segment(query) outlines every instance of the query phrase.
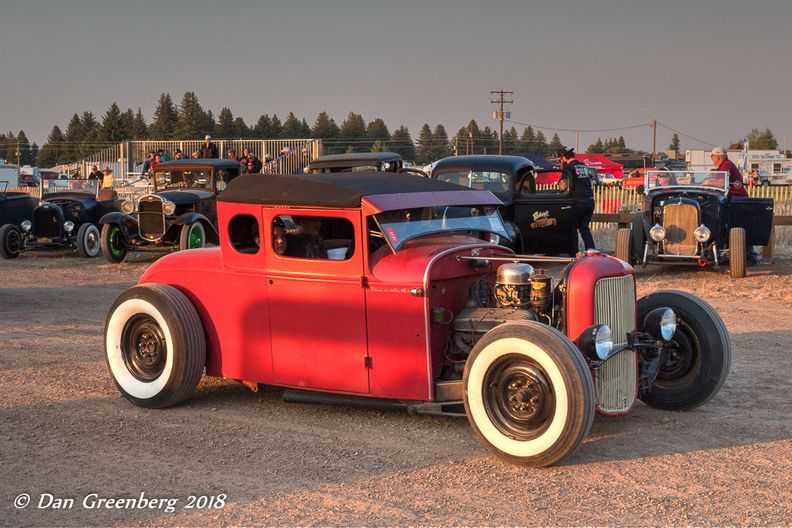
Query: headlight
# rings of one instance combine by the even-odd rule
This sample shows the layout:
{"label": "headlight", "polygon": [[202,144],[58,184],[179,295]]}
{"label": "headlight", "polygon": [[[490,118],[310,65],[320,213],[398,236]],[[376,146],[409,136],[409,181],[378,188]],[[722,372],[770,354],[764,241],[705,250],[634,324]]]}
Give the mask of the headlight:
{"label": "headlight", "polygon": [[590,358],[596,361],[603,361],[609,358],[613,353],[613,341],[611,329],[607,325],[601,324],[591,326],[582,332],[578,340],[578,344],[581,351]]}
{"label": "headlight", "polygon": [[133,213],[135,209],[135,206],[133,202],[129,200],[125,200],[121,205],[121,210],[123,213],[128,215]]}
{"label": "headlight", "polygon": [[494,233],[490,233],[489,236],[489,240],[490,244],[492,244],[496,245],[500,243],[500,236]]}
{"label": "headlight", "polygon": [[645,331],[649,333],[656,339],[662,341],[667,341],[671,339],[675,333],[676,327],[676,315],[672,309],[663,307],[655,309],[648,313],[644,319],[644,325]]}
{"label": "headlight", "polygon": [[709,229],[702,224],[702,225],[695,229],[694,233],[694,237],[695,237],[697,241],[702,243],[707,241],[710,239],[711,233]]}
{"label": "headlight", "polygon": [[32,224],[31,221],[27,220],[24,220],[21,224],[22,229],[27,232],[28,231],[32,228]]}
{"label": "headlight", "polygon": [[661,225],[656,225],[650,229],[650,237],[656,242],[662,241],[666,235],[666,231]]}
{"label": "headlight", "polygon": [[175,213],[176,207],[174,203],[169,201],[164,201],[163,204],[163,212],[167,215],[171,215]]}
{"label": "headlight", "polygon": [[67,233],[71,233],[73,231],[74,227],[74,223],[70,221],[66,221],[65,223],[64,221],[64,228]]}

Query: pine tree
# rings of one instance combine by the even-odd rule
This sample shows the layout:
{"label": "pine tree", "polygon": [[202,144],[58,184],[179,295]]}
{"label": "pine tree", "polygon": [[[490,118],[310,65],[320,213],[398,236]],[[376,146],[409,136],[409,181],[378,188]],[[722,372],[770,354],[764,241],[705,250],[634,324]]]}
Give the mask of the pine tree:
{"label": "pine tree", "polygon": [[391,151],[399,154],[405,160],[412,161],[416,159],[416,152],[415,147],[408,129],[403,125],[392,133],[389,149]]}
{"label": "pine tree", "polygon": [[323,154],[325,155],[338,153],[338,151],[330,146],[328,141],[339,137],[340,133],[339,129],[334,120],[324,111],[318,115],[310,132],[310,137],[314,139],[323,139]]}
{"label": "pine tree", "polygon": [[431,129],[428,124],[424,124],[419,134],[416,149],[416,162],[421,165],[427,164],[433,161],[432,157],[433,153],[433,138]]}
{"label": "pine tree", "polygon": [[236,135],[241,138],[250,137],[251,133],[251,129],[246,124],[242,117],[236,117],[234,121],[236,131]]}
{"label": "pine tree", "polygon": [[270,135],[269,138],[273,139],[280,138],[282,133],[282,124],[280,120],[277,115],[278,114],[274,114],[270,120],[270,124],[269,131]]}
{"label": "pine tree", "polygon": [[674,133],[672,140],[668,148],[668,150],[670,150],[677,154],[679,153],[680,149],[680,142],[679,137],[677,133]]}
{"label": "pine tree", "polygon": [[66,163],[70,163],[79,160],[79,146],[83,139],[84,133],[80,119],[77,113],[75,113],[67,126],[65,134],[65,143],[62,152],[63,157],[61,161]]}
{"label": "pine tree", "polygon": [[432,155],[431,153],[432,160],[438,160],[447,157],[451,155],[451,151],[447,132],[442,124],[437,124],[432,134]]}
{"label": "pine tree", "polygon": [[[169,140],[174,139],[174,136],[178,122],[178,114],[173,102],[169,93],[162,93],[159,102],[154,114],[154,119],[148,130],[148,138],[154,140]],[[188,138],[178,138],[182,140]]]}
{"label": "pine tree", "polygon": [[366,129],[368,138],[375,141],[379,140],[387,144],[387,141],[391,139],[391,135],[384,121],[381,118],[377,118],[369,123]]}
{"label": "pine tree", "polygon": [[148,139],[148,129],[140,107],[135,115],[130,128],[130,138],[134,141],[140,141]]}
{"label": "pine tree", "polygon": [[527,126],[524,130],[522,135],[520,139],[524,153],[529,154],[536,154],[536,141],[535,134],[531,126]]}
{"label": "pine tree", "polygon": [[558,151],[563,145],[557,133],[552,137],[550,142],[547,147],[549,155],[553,155],[553,154],[558,152]]}
{"label": "pine tree", "polygon": [[541,130],[536,133],[535,138],[535,153],[536,153],[544,157],[547,157],[556,153],[551,152],[548,146],[544,133]]}
{"label": "pine tree", "polygon": [[178,122],[175,129],[175,137],[179,139],[191,140],[202,139],[206,133],[207,121],[207,115],[202,108],[194,92],[185,92],[178,109]]}
{"label": "pine tree", "polygon": [[339,128],[340,137],[344,142],[352,147],[352,152],[363,152],[370,151],[371,143],[365,141],[367,136],[366,129],[366,123],[361,115],[350,112],[345,120]]}
{"label": "pine tree", "polygon": [[258,120],[252,131],[252,137],[267,139],[274,137],[271,132],[271,124],[270,119],[268,115],[261,115]]}
{"label": "pine tree", "polygon": [[297,139],[301,137],[303,132],[302,123],[296,117],[293,112],[290,112],[283,125],[280,136],[283,139]]}
{"label": "pine tree", "polygon": [[588,147],[585,154],[605,154],[605,148],[601,138],[598,138],[596,142]]}
{"label": "pine tree", "polygon": [[81,127],[83,135],[79,145],[78,160],[89,156],[104,148],[106,145],[102,143],[102,138],[99,124],[96,120],[92,112],[85,111],[81,119]]}
{"label": "pine tree", "polygon": [[503,133],[503,155],[515,155],[519,154],[522,150],[522,145],[521,147],[519,136],[514,126],[511,129]]}
{"label": "pine tree", "polygon": [[236,126],[233,115],[230,109],[226,107],[223,107],[219,115],[217,124],[214,131],[214,136],[217,138],[233,138],[238,136]]}
{"label": "pine tree", "polygon": [[47,168],[64,163],[60,159],[63,155],[62,151],[65,138],[57,124],[53,128],[47,139],[47,141],[38,152],[34,162],[37,167]]}
{"label": "pine tree", "polygon": [[117,104],[114,101],[103,118],[102,125],[100,131],[100,139],[108,146],[121,142],[128,138],[128,133],[124,128],[122,114]]}

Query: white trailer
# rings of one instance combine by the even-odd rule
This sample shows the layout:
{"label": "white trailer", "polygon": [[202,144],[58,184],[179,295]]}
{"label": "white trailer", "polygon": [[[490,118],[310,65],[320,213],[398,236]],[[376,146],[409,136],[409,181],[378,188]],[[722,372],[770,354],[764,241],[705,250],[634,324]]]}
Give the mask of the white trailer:
{"label": "white trailer", "polygon": [[19,181],[20,169],[18,165],[14,165],[0,164],[0,188],[6,187],[5,182],[7,184],[7,188],[16,188],[20,186]]}

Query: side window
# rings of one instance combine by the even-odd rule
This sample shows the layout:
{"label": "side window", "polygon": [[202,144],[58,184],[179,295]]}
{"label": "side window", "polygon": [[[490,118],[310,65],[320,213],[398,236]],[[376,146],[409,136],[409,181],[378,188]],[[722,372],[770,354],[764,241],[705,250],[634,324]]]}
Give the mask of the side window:
{"label": "side window", "polygon": [[258,219],[251,215],[237,215],[232,218],[229,224],[229,239],[234,249],[241,253],[252,254],[258,253],[260,245],[260,235]]}
{"label": "side window", "polygon": [[276,217],[273,223],[273,251],[286,257],[335,260],[348,260],[354,253],[354,228],[351,222],[345,218],[294,215],[287,217]]}

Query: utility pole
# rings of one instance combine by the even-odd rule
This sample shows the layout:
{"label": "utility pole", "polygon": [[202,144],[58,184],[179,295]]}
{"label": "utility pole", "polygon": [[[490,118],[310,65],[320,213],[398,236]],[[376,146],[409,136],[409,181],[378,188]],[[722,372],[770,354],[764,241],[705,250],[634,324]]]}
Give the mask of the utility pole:
{"label": "utility pole", "polygon": [[657,121],[653,119],[653,141],[652,162],[653,167],[654,165],[656,149],[656,139]]}
{"label": "utility pole", "polygon": [[494,118],[499,119],[500,123],[499,150],[499,155],[503,155],[503,123],[504,117],[509,118],[510,118],[510,112],[506,112],[506,115],[504,116],[504,103],[509,104],[513,104],[513,100],[504,101],[504,96],[506,94],[513,95],[513,92],[502,91],[491,91],[491,94],[499,94],[500,96],[499,100],[492,100],[491,103],[500,105],[500,111],[494,112]]}
{"label": "utility pole", "polygon": [[579,150],[579,132],[575,132],[576,136],[575,151],[576,153],[580,153]]}

